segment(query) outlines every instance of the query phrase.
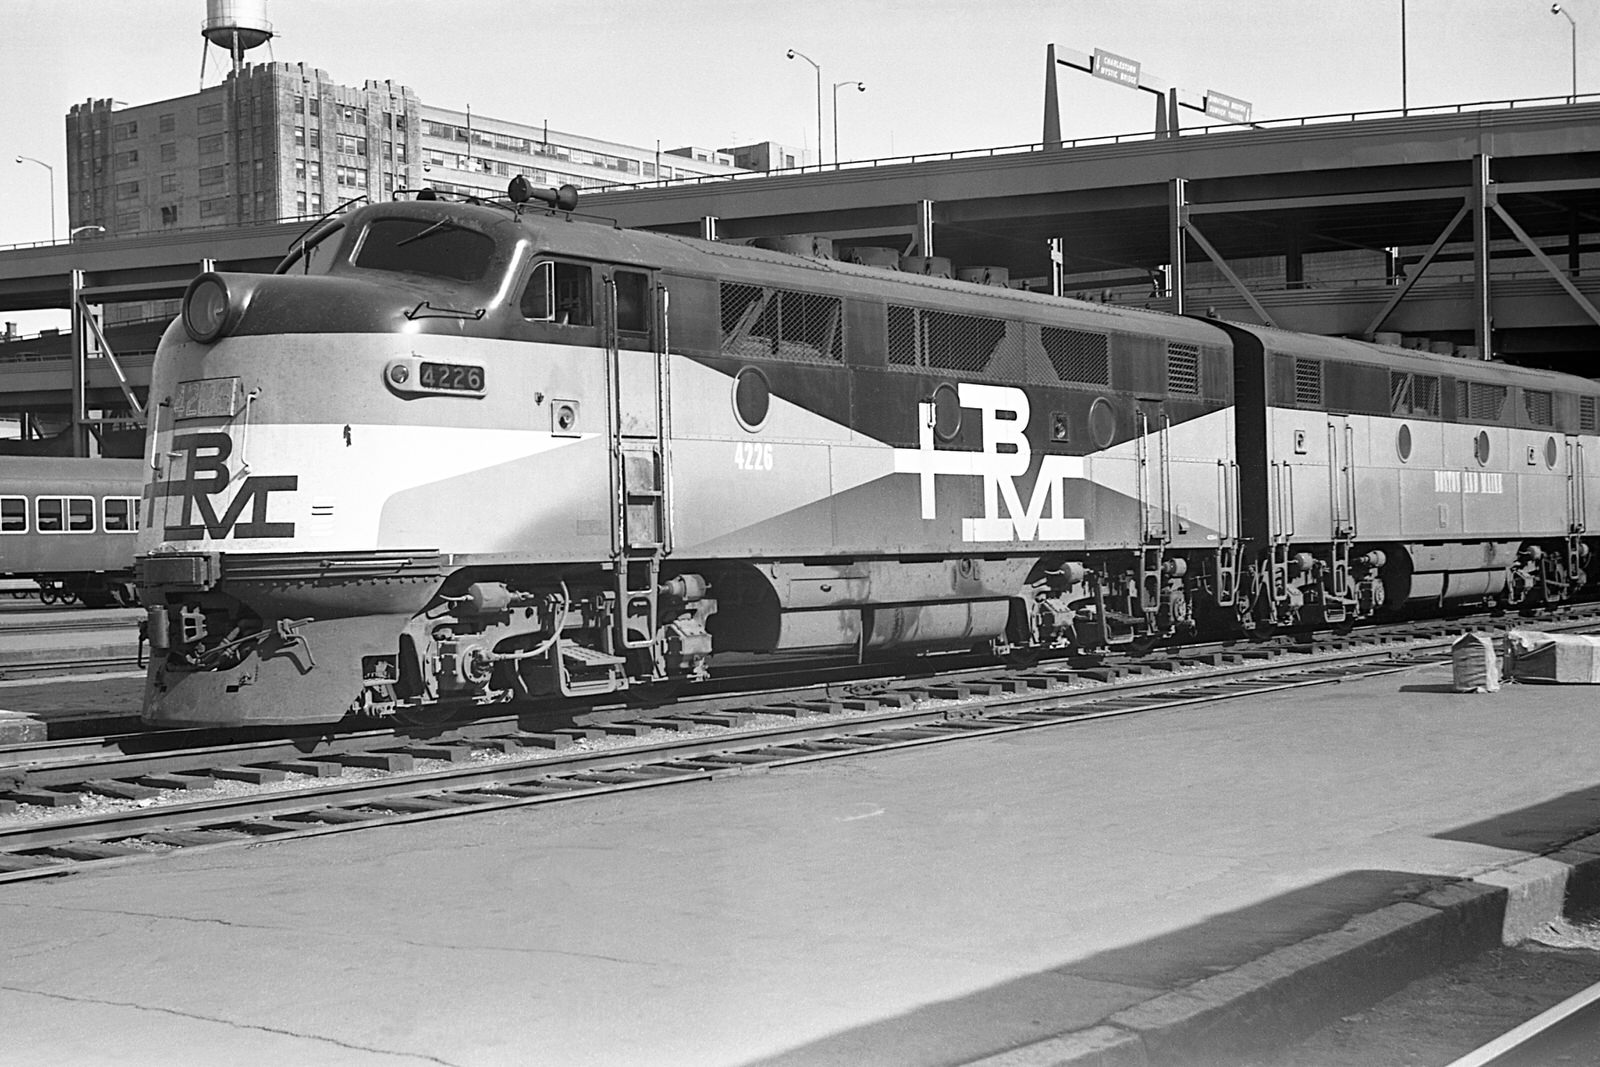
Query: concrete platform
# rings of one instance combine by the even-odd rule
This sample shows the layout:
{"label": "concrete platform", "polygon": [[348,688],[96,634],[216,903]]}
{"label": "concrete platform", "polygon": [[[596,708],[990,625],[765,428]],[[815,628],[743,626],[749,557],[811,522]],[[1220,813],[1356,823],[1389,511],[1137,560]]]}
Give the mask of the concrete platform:
{"label": "concrete platform", "polygon": [[151,1064],[188,1060],[251,1064],[873,1065],[1233,1062],[1241,1048],[1286,1036],[1552,916],[1565,899],[1598,896],[1600,807],[1600,689],[1512,686],[1497,694],[1453,695],[1444,668],[1426,669],[1189,711],[1160,712],[658,790],[188,856],[58,880],[0,885],[0,920],[8,935],[0,982],[5,1057],[20,1062]]}

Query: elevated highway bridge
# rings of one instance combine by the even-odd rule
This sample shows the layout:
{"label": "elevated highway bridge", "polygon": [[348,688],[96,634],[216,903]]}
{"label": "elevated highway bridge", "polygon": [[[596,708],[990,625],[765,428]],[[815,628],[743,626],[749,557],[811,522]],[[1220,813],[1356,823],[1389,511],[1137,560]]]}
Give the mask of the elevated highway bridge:
{"label": "elevated highway bridge", "polygon": [[[1009,278],[1011,284],[1180,313],[1214,315],[1316,333],[1362,336],[1591,374],[1600,342],[1600,98],[1471,105],[1402,114],[1345,115],[945,154],[586,193],[579,209],[630,226],[732,241],[800,233],[830,238],[839,255],[868,246]],[[125,357],[108,366],[83,312],[92,305],[175,298],[204,264],[221,270],[268,271],[307,225],[302,221],[251,227],[182,231],[0,251],[0,312],[78,307],[73,334],[0,345],[0,412],[75,414],[87,426],[86,408],[118,409],[126,389],[140,399],[159,325],[117,333],[109,346]]]}

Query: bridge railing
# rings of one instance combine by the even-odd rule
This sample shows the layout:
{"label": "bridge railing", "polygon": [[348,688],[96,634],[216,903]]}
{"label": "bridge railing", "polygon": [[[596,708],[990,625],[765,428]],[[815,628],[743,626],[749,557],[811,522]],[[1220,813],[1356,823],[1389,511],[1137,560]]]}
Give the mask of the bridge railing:
{"label": "bridge railing", "polygon": [[[1318,125],[1457,115],[1474,112],[1523,109],[1600,102],[1600,93],[1507,99],[1393,109],[1336,112],[1241,123],[1223,123],[1179,128],[1179,138],[1270,130],[1289,130]],[[890,156],[769,170],[616,183],[591,187],[584,192],[619,193],[633,190],[696,187],[711,183],[793,176],[1039,152],[1048,147],[1043,141],[1021,144]],[[1145,131],[1067,139],[1049,148],[1070,149],[1169,140],[1171,135]],[[152,237],[240,228],[238,224],[212,224],[198,226],[172,227],[117,237]],[[0,245],[0,251],[51,248],[117,238],[97,235],[78,241],[67,240],[26,242]],[[294,223],[311,224],[324,214],[299,214],[246,225],[261,226]],[[499,190],[484,190],[485,196],[499,196]]]}

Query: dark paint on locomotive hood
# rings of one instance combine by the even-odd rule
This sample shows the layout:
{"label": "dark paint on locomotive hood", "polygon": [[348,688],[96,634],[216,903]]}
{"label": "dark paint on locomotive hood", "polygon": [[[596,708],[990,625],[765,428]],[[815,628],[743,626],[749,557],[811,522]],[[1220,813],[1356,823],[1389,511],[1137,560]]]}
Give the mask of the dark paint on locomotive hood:
{"label": "dark paint on locomotive hood", "polygon": [[221,274],[235,308],[221,338],[300,333],[462,333],[461,325],[481,320],[493,293],[473,285],[443,285],[439,279],[376,272],[363,276]]}

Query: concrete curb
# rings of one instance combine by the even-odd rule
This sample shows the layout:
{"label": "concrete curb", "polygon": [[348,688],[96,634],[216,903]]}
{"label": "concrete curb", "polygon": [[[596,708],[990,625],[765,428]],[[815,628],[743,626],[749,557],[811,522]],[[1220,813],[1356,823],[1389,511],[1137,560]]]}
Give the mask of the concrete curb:
{"label": "concrete curb", "polygon": [[132,658],[137,655],[139,645],[136,639],[112,643],[99,643],[84,645],[65,645],[36,648],[10,648],[0,653],[0,668],[27,666],[42,662],[51,662],[70,657],[81,659],[115,659]]}
{"label": "concrete curb", "polygon": [[1282,1047],[1354,1011],[1370,1006],[1412,981],[1500,945],[1519,943],[1569,912],[1600,906],[1600,833],[1578,840],[1551,854],[1529,858],[1469,879],[1448,881],[1415,897],[1353,918],[1341,928],[1274,951],[1235,968],[1114,1013],[1093,1027],[1062,1034],[972,1062],[967,1067],[1150,1067],[1167,1064],[1230,1063]]}

